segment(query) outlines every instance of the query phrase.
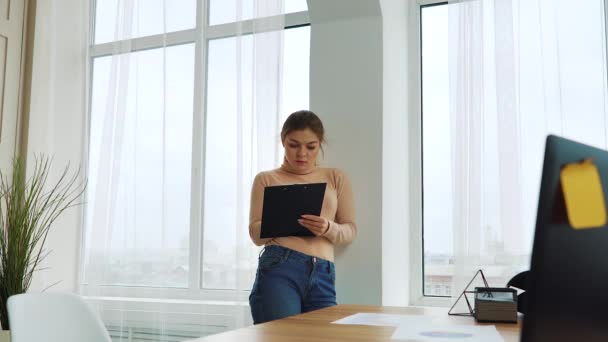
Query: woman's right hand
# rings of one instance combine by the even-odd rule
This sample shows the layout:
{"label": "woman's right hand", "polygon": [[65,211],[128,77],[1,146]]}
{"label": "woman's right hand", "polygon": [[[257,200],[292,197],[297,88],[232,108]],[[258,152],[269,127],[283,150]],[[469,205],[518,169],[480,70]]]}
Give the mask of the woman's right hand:
{"label": "woman's right hand", "polygon": [[321,236],[327,232],[329,228],[330,221],[323,217],[314,215],[302,215],[300,220],[298,219],[299,224],[310,230],[315,236]]}

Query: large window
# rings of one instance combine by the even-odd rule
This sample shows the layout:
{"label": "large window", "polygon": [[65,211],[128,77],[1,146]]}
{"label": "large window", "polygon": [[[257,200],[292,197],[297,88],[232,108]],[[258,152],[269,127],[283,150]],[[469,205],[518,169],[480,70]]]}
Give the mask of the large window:
{"label": "large window", "polygon": [[448,5],[444,3],[421,6],[421,18],[422,105],[423,205],[423,244],[424,296],[449,296],[453,272],[452,217],[451,209],[452,205],[450,193],[452,188],[451,179],[449,100],[448,47]]}
{"label": "large window", "polygon": [[[125,160],[121,165],[121,177],[132,184],[131,189],[114,194],[113,205],[135,215],[113,218],[112,250],[108,253],[111,277],[105,281],[108,287],[132,287],[137,288],[172,287],[186,294],[201,290],[227,290],[235,288],[237,260],[223,254],[229,250],[255,248],[249,239],[237,239],[234,219],[236,164],[235,143],[238,139],[235,118],[239,101],[251,101],[252,92],[245,87],[237,100],[235,73],[238,68],[245,84],[251,84],[252,32],[248,32],[253,16],[252,1],[198,0],[136,0],[126,7],[121,0],[98,0],[94,2],[94,31],[90,48],[91,84],[89,170],[97,170],[106,153]],[[308,108],[309,60],[310,35],[306,2],[302,0],[286,1],[282,80],[281,119],[296,109]],[[125,119],[119,123],[124,131],[133,132],[123,144],[120,156],[112,155],[112,146],[103,145],[105,111],[121,108]],[[95,219],[92,214],[95,204],[93,195],[100,176],[90,172],[86,213],[87,227]],[[125,89],[108,88],[116,67],[128,71],[119,74],[128,78]],[[113,94],[129,94],[115,103],[111,101]],[[243,6],[240,16],[235,15],[237,3]],[[195,129],[202,121],[205,128],[202,133]],[[85,249],[91,248],[91,238],[88,234]],[[203,189],[201,199],[193,196],[199,189]],[[166,181],[161,185],[152,180],[160,178]],[[157,194],[159,185],[163,190],[162,197]],[[242,272],[253,273],[249,265]],[[197,170],[197,165],[204,165],[204,171]],[[147,297],[151,293],[133,292]]]}
{"label": "large window", "polygon": [[[477,269],[483,269],[491,286],[504,286],[513,275],[528,268],[536,217],[545,139],[547,134],[555,134],[602,148],[608,147],[607,111],[606,24],[605,2],[601,0],[532,2],[474,1],[449,4],[435,0],[417,0],[420,23],[420,111],[414,121],[420,122],[421,180],[421,211],[422,235],[414,248],[422,247],[421,253],[414,257],[422,274],[415,290],[417,304],[446,303],[445,299],[436,297],[457,296]],[[412,236],[417,239],[418,227]]]}
{"label": "large window", "polygon": [[[123,156],[114,156],[131,162],[122,163],[121,171],[125,178],[120,179],[133,185],[132,189],[115,194],[115,206],[126,210],[114,220],[111,245],[115,248],[107,253],[112,265],[112,280],[113,284],[155,286],[163,284],[179,287],[188,287],[188,277],[183,273],[173,271],[177,268],[188,263],[189,248],[188,248],[192,153],[192,129],[194,69],[194,44],[182,44],[163,49],[150,49],[130,53],[124,67],[128,68],[128,89],[108,89],[113,57],[98,57],[93,59],[92,98],[90,133],[89,170],[99,170],[98,162],[109,147],[101,143],[105,125],[103,121],[109,92],[123,91],[127,93],[124,111],[123,132],[135,132],[136,135],[123,140]],[[157,180],[164,171],[167,182],[164,196],[157,190]],[[94,201],[93,195],[89,194],[87,205],[88,222],[91,224]],[[97,189],[97,172],[89,172],[89,191]],[[170,113],[167,124],[163,125],[163,111]],[[163,162],[163,146],[170,147],[164,154],[170,161]],[[166,70],[166,87],[163,87],[163,64]],[[172,223],[169,232],[162,220]],[[168,100],[163,104],[163,92]],[[162,207],[167,209],[165,213],[157,209]],[[173,255],[168,260],[166,254]],[[165,143],[160,138],[164,135]],[[135,212],[133,216],[126,213]]]}

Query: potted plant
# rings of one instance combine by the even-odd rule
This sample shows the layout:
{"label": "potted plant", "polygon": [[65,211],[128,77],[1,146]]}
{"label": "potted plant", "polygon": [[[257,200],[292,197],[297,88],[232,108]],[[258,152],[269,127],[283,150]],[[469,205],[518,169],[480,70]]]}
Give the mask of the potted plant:
{"label": "potted plant", "polygon": [[86,181],[80,179],[80,168],[71,175],[68,164],[59,175],[58,180],[53,182],[49,180],[51,168],[51,161],[48,157],[38,156],[34,158],[33,172],[26,176],[26,170],[24,160],[20,157],[15,157],[12,162],[12,172],[8,173],[0,170],[0,322],[3,333],[0,337],[0,341],[8,340],[8,330],[10,329],[6,304],[10,296],[26,292],[31,284],[33,274],[38,268],[41,262],[49,253],[44,247],[50,228],[56,220],[66,209],[81,204],[80,199],[86,186]]}

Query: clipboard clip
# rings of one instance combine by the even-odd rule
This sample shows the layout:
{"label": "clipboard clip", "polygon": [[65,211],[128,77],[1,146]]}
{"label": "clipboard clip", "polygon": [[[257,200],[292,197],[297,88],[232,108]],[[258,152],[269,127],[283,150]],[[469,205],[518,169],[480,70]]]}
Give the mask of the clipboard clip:
{"label": "clipboard clip", "polygon": [[578,164],[581,165],[590,164],[594,164],[593,158],[589,157],[581,159],[580,160],[566,163],[565,163],[560,166],[560,170],[562,170],[568,166],[574,164],[574,165]]}

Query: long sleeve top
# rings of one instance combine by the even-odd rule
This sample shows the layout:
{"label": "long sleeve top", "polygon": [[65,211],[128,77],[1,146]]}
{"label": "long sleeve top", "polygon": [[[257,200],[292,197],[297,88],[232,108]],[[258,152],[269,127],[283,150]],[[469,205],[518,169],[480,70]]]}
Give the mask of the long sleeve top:
{"label": "long sleeve top", "polygon": [[[255,178],[252,186],[250,212],[249,231],[252,240],[257,246],[268,245],[278,245],[310,255],[332,261],[334,260],[334,246],[352,243],[357,233],[352,189],[349,179],[343,171],[333,168],[315,168],[310,173],[304,174],[290,173],[284,164],[281,168],[259,173]],[[329,220],[329,228],[322,236],[306,237],[295,236],[260,239],[264,191],[264,187],[269,186],[311,183],[323,183],[327,184],[320,216]]]}

